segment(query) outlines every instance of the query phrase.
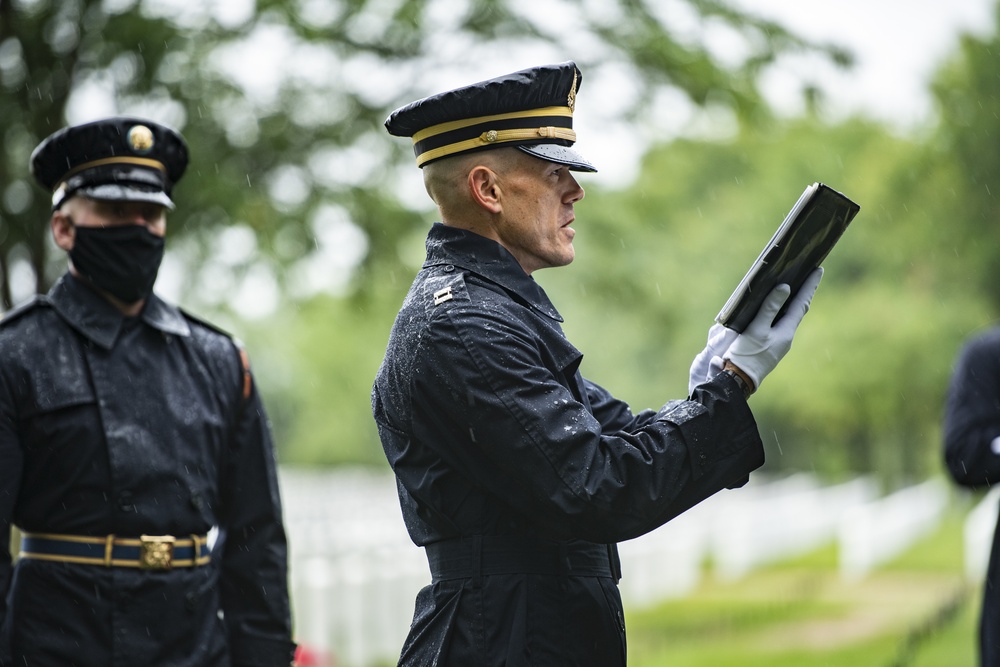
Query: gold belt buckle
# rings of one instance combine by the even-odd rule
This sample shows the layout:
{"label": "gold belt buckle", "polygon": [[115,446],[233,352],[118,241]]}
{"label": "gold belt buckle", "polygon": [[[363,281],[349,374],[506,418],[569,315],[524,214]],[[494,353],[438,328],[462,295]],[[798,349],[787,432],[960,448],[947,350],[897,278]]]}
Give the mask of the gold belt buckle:
{"label": "gold belt buckle", "polygon": [[139,565],[140,569],[157,570],[170,570],[172,562],[175,539],[173,536],[158,536],[140,535],[140,548]]}

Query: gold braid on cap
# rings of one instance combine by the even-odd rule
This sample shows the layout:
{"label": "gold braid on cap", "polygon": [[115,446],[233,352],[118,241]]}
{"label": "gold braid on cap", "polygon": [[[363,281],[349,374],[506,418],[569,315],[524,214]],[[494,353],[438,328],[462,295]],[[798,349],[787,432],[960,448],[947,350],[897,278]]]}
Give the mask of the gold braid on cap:
{"label": "gold braid on cap", "polygon": [[428,127],[415,133],[412,137],[418,168],[430,161],[475,149],[493,146],[498,147],[505,143],[530,141],[541,142],[548,140],[564,141],[571,144],[576,141],[576,134],[572,127],[572,106],[552,106],[451,121]]}

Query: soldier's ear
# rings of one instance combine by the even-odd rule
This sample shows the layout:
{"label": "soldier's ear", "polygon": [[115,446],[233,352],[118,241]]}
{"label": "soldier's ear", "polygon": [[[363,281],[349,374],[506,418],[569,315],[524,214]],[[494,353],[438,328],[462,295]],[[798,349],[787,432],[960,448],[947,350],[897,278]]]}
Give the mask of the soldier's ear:
{"label": "soldier's ear", "polygon": [[70,216],[64,209],[60,208],[53,212],[50,222],[53,238],[57,246],[67,252],[71,251],[75,242],[75,226]]}
{"label": "soldier's ear", "polygon": [[481,165],[477,165],[470,170],[467,177],[467,183],[473,202],[491,213],[496,214],[502,212],[502,193],[500,184],[496,173],[488,167]]}

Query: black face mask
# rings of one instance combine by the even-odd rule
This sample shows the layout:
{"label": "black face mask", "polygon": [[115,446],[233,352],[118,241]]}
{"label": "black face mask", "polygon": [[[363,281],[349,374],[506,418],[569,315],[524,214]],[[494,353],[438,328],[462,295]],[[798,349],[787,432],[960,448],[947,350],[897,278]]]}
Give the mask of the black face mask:
{"label": "black face mask", "polygon": [[108,227],[75,227],[75,242],[69,255],[74,267],[81,276],[126,303],[133,303],[149,297],[164,253],[164,238],[149,231],[145,225],[128,224]]}

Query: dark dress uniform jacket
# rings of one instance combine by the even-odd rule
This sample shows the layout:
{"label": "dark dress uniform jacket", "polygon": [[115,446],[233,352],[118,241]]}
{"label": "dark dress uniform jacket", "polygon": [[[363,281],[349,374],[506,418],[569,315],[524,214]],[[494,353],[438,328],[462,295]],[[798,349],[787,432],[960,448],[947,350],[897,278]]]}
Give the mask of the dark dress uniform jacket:
{"label": "dark dress uniform jacket", "polygon": [[[152,296],[139,317],[126,318],[93,291],[67,274],[44,296],[0,319],[0,562],[0,664],[50,667],[289,665],[292,654],[285,565],[286,549],[271,440],[263,408],[254,389],[245,399],[243,389],[250,376],[232,339]],[[11,521],[23,531],[91,536],[204,535],[214,525],[221,530],[210,565],[151,571],[134,568],[22,559],[13,568],[7,547]]]}
{"label": "dark dress uniform jacket", "polygon": [[[469,563],[467,576],[439,577],[432,557],[432,583],[418,594],[412,627],[401,654],[400,665],[479,666],[562,665],[606,667],[625,664],[625,628],[617,582],[615,542],[644,534],[722,488],[739,485],[763,462],[763,451],[754,420],[736,383],[726,374],[700,387],[691,399],[633,415],[628,406],[579,374],[582,355],[563,335],[560,316],[543,291],[500,244],[471,233],[437,224],[428,234],[426,260],[397,317],[372,393],[373,412],[385,453],[395,473],[405,523],[413,542],[448,561]],[[603,572],[592,569],[594,554],[604,554]],[[591,559],[578,571],[573,563],[578,553]],[[491,575],[489,561],[502,566]]]}
{"label": "dark dress uniform jacket", "polygon": [[[946,464],[953,478],[962,485],[982,489],[991,488],[1000,482],[1000,453],[993,451],[991,444],[994,438],[1000,437],[1000,327],[969,341],[963,349],[955,366],[946,404],[944,426]],[[985,667],[1000,667],[1000,523],[994,537],[987,573],[980,624],[980,646],[981,664]]]}

